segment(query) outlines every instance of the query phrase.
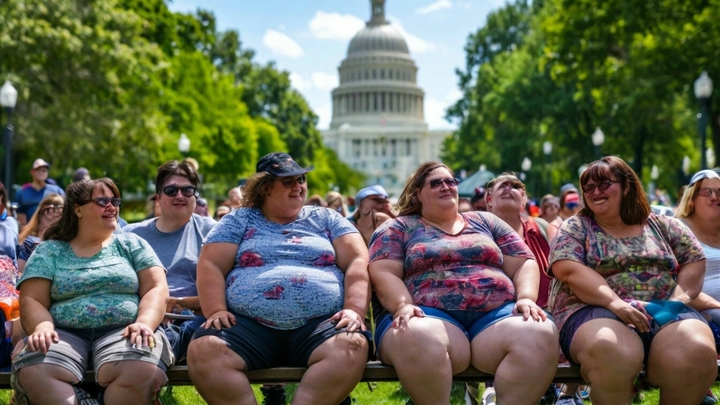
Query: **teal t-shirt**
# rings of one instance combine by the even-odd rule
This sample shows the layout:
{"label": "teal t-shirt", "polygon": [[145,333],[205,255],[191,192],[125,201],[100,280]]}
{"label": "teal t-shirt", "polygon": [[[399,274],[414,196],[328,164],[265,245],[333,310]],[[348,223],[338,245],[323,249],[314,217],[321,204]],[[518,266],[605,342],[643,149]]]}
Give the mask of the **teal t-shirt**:
{"label": "teal t-shirt", "polygon": [[137,319],[139,300],[138,290],[139,286],[138,272],[153,266],[163,266],[151,247],[135,234],[114,234],[112,242],[92,257],[77,257],[68,242],[54,240],[45,241],[38,246],[27,262],[24,273],[18,283],[19,290],[24,281],[33,278],[43,278],[51,281],[51,295],[52,303],[49,311],[57,328],[95,328],[114,325],[129,325]]}

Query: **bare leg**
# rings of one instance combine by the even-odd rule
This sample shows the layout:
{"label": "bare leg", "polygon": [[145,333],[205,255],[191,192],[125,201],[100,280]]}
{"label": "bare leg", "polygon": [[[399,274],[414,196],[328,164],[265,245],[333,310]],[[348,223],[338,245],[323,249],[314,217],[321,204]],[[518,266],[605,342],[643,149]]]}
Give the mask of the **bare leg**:
{"label": "bare leg", "polygon": [[313,351],[308,362],[308,368],[300,383],[292,401],[293,405],[314,404],[337,405],[353,390],[362,377],[367,360],[368,342],[360,333],[342,333],[334,336],[323,343]]}
{"label": "bare leg", "polygon": [[711,330],[702,322],[694,318],[670,324],[663,328],[654,338],[650,350],[648,362],[648,380],[660,387],[660,405],[696,405],[702,402],[706,392],[713,384],[717,374],[717,365],[714,339]]}
{"label": "bare leg", "polygon": [[104,404],[109,405],[138,404],[149,404],[153,392],[155,388],[156,373],[159,368],[154,364],[138,360],[128,360],[117,362],[104,364],[99,369],[97,378],[99,385],[107,387],[104,394]]}
{"label": "bare leg", "polygon": [[60,366],[52,364],[36,364],[22,368],[19,372],[19,382],[31,403],[38,405],[62,404],[75,405],[75,394],[71,384],[75,384],[79,382],[77,378],[68,370]]}
{"label": "bare leg", "polygon": [[380,356],[382,361],[395,367],[400,380],[416,405],[448,405],[453,375],[468,368],[470,361],[470,345],[463,332],[454,325],[435,318],[420,318],[414,317],[403,327],[398,329],[390,328],[382,338]]}
{"label": "bare leg", "polygon": [[589,321],[579,327],[573,338],[570,349],[572,357],[580,363],[582,377],[592,385],[591,400],[594,405],[629,405],[634,395],[633,382],[642,369],[644,353],[643,345],[638,335],[632,330],[617,320],[603,318]]}
{"label": "bare leg", "polygon": [[472,364],[480,370],[495,374],[494,385],[497,394],[498,404],[533,405],[537,403],[547,390],[556,372],[559,349],[557,329],[551,321],[539,322],[524,319],[520,316],[514,316],[502,320],[489,327],[472,340]]}
{"label": "bare leg", "polygon": [[190,342],[187,359],[189,376],[203,399],[211,405],[258,405],[249,382],[244,372],[246,365],[245,361],[228,347],[224,341],[214,336],[205,336]]}

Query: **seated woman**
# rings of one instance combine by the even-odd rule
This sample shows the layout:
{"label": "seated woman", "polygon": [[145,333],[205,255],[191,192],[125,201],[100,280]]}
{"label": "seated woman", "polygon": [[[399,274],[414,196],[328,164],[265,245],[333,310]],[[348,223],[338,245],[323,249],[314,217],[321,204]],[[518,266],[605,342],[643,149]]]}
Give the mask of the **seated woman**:
{"label": "seated woman", "polygon": [[270,153],[259,160],[256,174],[249,178],[244,186],[242,207],[226,215],[207,236],[198,261],[197,282],[201,305],[208,321],[196,332],[188,350],[188,371],[193,383],[206,401],[213,404],[257,404],[245,372],[278,366],[308,367],[293,399],[293,404],[321,404],[336,405],[348,395],[360,380],[366,364],[368,343],[362,333],[370,292],[367,264],[367,249],[357,230],[337,212],[321,207],[304,205],[307,193],[307,174],[312,168],[302,168],[286,153]]}
{"label": "seated woman", "polygon": [[88,395],[77,386],[83,380],[87,366],[92,364],[105,404],[149,404],[152,395],[166,380],[164,370],[172,364],[172,354],[164,334],[157,329],[163,317],[168,293],[164,271],[158,258],[146,242],[133,234],[114,234],[120,202],[119,191],[109,178],[76,182],[68,186],[66,207],[60,220],[45,233],[46,241],[40,244],[28,261],[23,275],[19,282],[22,326],[28,334],[24,348],[13,360],[13,388],[31,404],[79,403]]}
{"label": "seated woman", "polygon": [[660,387],[661,404],[699,404],[714,381],[717,373],[716,353],[712,334],[701,314],[685,305],[700,294],[705,267],[705,261],[701,246],[689,230],[673,218],[652,214],[639,178],[621,158],[609,156],[591,163],[580,179],[585,207],[579,214],[566,220],[560,228],[551,248],[550,270],[562,283],[555,297],[552,312],[560,332],[560,343],[566,357],[572,362],[580,364],[582,376],[593,388],[590,395],[593,405],[630,404],[634,394],[633,382],[646,364],[648,381]]}
{"label": "seated woman", "polygon": [[385,363],[395,367],[402,384],[416,404],[449,404],[452,376],[466,369],[470,364],[482,371],[494,373],[498,403],[535,405],[545,392],[556,372],[558,353],[558,335],[554,324],[546,319],[546,314],[536,303],[539,285],[539,269],[530,250],[510,227],[493,214],[482,212],[458,213],[458,181],[448,167],[441,163],[430,162],[422,165],[409,180],[399,200],[400,216],[382,224],[373,235],[370,244],[370,274],[378,299],[387,312],[379,315],[376,331],[379,357]]}
{"label": "seated woman", "polygon": [[52,193],[47,196],[39,203],[38,208],[26,226],[24,227],[19,236],[18,263],[18,272],[22,274],[27,261],[32,253],[44,238],[44,234],[49,227],[58,221],[62,214],[64,207],[64,198],[58,194]]}

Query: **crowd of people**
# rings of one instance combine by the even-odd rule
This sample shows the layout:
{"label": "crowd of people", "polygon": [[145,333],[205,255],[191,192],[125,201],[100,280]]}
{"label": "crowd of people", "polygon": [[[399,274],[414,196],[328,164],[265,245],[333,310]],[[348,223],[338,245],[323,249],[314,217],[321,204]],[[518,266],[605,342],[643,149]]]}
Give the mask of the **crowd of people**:
{"label": "crowd of people", "polygon": [[[449,404],[452,376],[471,366],[496,376],[480,398],[474,386],[467,386],[467,403],[579,405],[587,392],[594,404],[631,404],[641,379],[659,388],[661,404],[705,404],[717,401],[709,390],[717,376],[717,346],[720,335],[720,175],[711,169],[697,172],[683,192],[675,218],[653,213],[639,178],[621,158],[609,156],[590,163],[578,181],[531,205],[523,181],[513,173],[503,173],[477,189],[471,198],[460,198],[454,172],[441,162],[425,162],[412,175],[395,201],[380,184],[361,189],[351,199],[335,191],[308,197],[308,167],[302,167],[287,153],[275,152],[258,160],[255,173],[240,187],[233,187],[211,217],[207,201],[200,197],[201,177],[193,160],[167,162],[158,168],[145,220],[128,225],[120,219],[121,195],[111,178],[91,179],[88,170],[80,167],[66,190],[48,181],[49,164],[41,158],[32,163],[32,180],[18,192],[16,215],[0,182],[0,270],[17,278],[19,313],[0,311],[6,336],[0,352],[11,371],[16,403],[52,404],[151,403],[167,380],[165,372],[172,364],[187,363],[189,376],[202,397],[210,404],[257,404],[246,374],[252,370],[282,366],[308,367],[293,397],[293,404],[347,404],[369,358],[394,367],[413,404]],[[578,366],[587,386],[551,384],[562,359]],[[263,386],[267,405],[285,404],[283,385]],[[83,379],[88,367],[95,369],[96,389],[88,391]]]}

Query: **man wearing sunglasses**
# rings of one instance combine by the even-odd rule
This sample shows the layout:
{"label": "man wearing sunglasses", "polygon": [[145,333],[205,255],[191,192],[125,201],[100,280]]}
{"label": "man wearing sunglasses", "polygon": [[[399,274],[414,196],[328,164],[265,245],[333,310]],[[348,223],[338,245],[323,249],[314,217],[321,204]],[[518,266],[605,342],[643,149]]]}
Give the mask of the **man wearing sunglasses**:
{"label": "man wearing sunglasses", "polygon": [[166,310],[168,317],[183,317],[188,318],[194,315],[192,319],[168,321],[166,331],[171,343],[177,361],[182,360],[185,356],[189,342],[195,329],[205,321],[200,306],[196,283],[196,267],[202,241],[217,222],[211,218],[194,214],[198,196],[199,175],[193,167],[186,162],[169,161],[158,168],[156,179],[156,195],[160,208],[161,216],[126,226],[122,230],[137,234],[146,240],[154,250],[167,270],[167,279],[170,290],[170,297]]}

